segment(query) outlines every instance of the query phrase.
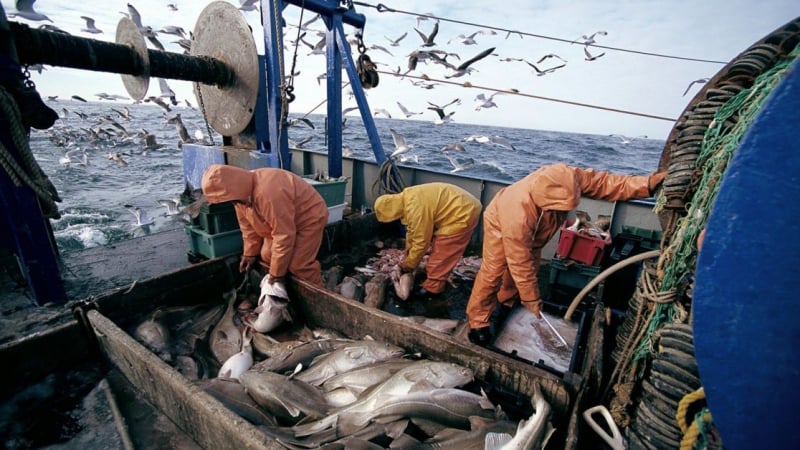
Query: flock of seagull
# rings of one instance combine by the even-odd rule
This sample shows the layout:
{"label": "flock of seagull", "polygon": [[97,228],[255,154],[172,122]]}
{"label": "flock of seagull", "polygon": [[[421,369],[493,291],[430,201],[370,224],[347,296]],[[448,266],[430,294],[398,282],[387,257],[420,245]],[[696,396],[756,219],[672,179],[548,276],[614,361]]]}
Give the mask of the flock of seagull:
{"label": "flock of seagull", "polygon": [[[416,48],[407,55],[407,69],[403,72],[399,66],[392,72],[401,79],[424,66],[440,66],[445,70],[444,79],[466,78],[491,56],[502,62],[521,62],[530,67],[535,75],[540,77],[552,74],[567,67],[567,60],[554,53],[546,53],[534,61],[525,58],[501,57],[495,51],[497,47],[491,46],[463,60],[460,54],[442,49],[437,42],[440,37],[440,21],[430,13],[417,16],[413,31],[419,38]],[[154,135],[145,131],[130,134],[118,120],[129,120],[129,112],[126,107],[123,112],[112,109],[119,117],[104,116],[95,127],[81,128],[91,139],[111,139],[123,142],[135,138],[141,140],[141,151],[145,152],[163,147],[156,140]],[[155,49],[165,50],[157,36],[172,35],[178,39],[172,42],[189,52],[193,36],[181,27],[170,24],[156,29],[143,23],[142,14],[129,2],[126,11],[120,13],[130,18]],[[206,141],[199,129],[193,137],[189,135],[178,114],[170,118],[166,117],[179,103],[174,92],[164,79],[157,79],[161,94],[147,97],[142,101],[155,104],[162,108],[166,123],[175,125],[181,143]],[[311,51],[307,55],[326,54],[326,30],[312,28],[313,24],[322,22],[318,14],[301,24],[288,26],[298,28],[298,38],[293,41],[287,37],[286,42],[296,47],[305,46]],[[16,11],[7,15],[34,21],[48,21],[39,28],[57,32],[66,32],[53,25],[50,18],[34,10],[35,0],[16,0]],[[435,114],[432,121],[437,126],[452,122],[456,107],[463,102],[457,98],[441,106],[428,100],[426,109]],[[414,146],[395,130],[390,129],[395,147],[388,157],[401,162],[419,160],[412,152]],[[453,156],[466,151],[462,143],[449,143],[439,149],[451,163],[453,172],[463,170],[475,163],[473,159]],[[600,37],[609,35],[606,31],[598,31],[580,37],[571,42],[583,46],[584,61],[591,62],[605,56],[605,52],[593,53],[589,50]],[[477,46],[479,37],[497,35],[496,30],[482,29],[468,34],[460,34],[446,41],[450,45]],[[515,88],[489,94],[481,93],[476,96],[473,103],[476,111],[498,107],[497,100],[499,95],[519,93]],[[510,141],[500,136],[474,135],[463,138],[462,142],[494,145],[517,150]],[[88,154],[83,150],[76,148],[67,151],[59,160],[64,165],[88,165]],[[416,79],[408,79],[413,85],[430,91],[440,84],[423,73]],[[91,34],[102,34],[93,17],[81,16],[86,25],[79,31]],[[114,152],[107,155],[108,159],[124,167],[131,154],[126,152]],[[411,33],[407,31],[396,37],[384,36],[390,48],[398,47]],[[425,115],[426,111],[412,111],[397,100],[397,106],[405,118]],[[240,1],[239,9],[245,12],[257,10],[257,0]],[[129,98],[115,94],[97,93],[98,100],[120,101]],[[366,48],[394,56],[391,50],[373,43]],[[392,118],[390,111],[385,108],[373,108],[373,115]],[[295,126],[303,124],[313,127],[309,120],[295,119],[289,124]],[[635,138],[619,137],[622,144],[630,144]],[[179,10],[176,4],[165,5],[171,13]],[[422,22],[433,22],[429,33],[425,31]],[[695,84],[703,83],[709,79],[700,79],[692,82],[684,94]],[[291,142],[299,147],[308,142],[309,138],[304,141]],[[343,109],[343,115],[357,108],[348,107]],[[78,95],[73,95],[72,100],[87,101]],[[48,100],[57,102],[57,96],[49,96]],[[504,39],[509,39],[514,33],[509,31]],[[186,107],[193,108],[188,100],[184,100]],[[316,77],[318,84],[325,75]],[[139,213],[136,223],[142,224]],[[472,86],[466,80],[464,86]],[[350,38],[351,45],[357,42]]]}

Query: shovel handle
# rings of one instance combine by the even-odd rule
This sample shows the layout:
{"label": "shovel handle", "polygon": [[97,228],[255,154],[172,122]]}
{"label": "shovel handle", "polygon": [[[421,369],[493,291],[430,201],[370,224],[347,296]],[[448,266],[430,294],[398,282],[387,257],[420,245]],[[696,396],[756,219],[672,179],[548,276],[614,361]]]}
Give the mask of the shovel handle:
{"label": "shovel handle", "polygon": [[[585,420],[594,431],[614,450],[625,450],[626,447],[620,431],[607,408],[603,405],[598,405],[588,409],[583,412],[583,416]],[[611,431],[611,435],[608,434],[605,429],[596,422],[593,416],[594,412],[599,412],[602,416],[606,423],[606,425]]]}

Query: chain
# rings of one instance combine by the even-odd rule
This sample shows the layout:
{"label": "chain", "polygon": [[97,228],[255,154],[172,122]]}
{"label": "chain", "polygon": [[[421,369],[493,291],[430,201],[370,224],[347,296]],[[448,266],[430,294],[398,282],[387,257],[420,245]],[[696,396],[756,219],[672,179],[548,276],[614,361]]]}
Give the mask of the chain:
{"label": "chain", "polygon": [[[277,151],[279,158],[282,158],[280,146],[282,131],[285,122],[288,115],[288,106],[287,91],[283,74],[285,73],[283,57],[283,44],[275,46],[278,52],[278,58],[281,98],[281,110],[279,116],[279,120],[277,132],[277,142],[272,143],[272,149]],[[280,32],[281,28],[279,21],[279,12],[277,4],[280,2],[275,1],[271,1],[273,8],[273,15],[274,19],[273,28],[274,32]],[[281,160],[279,165],[283,166],[283,161]],[[301,16],[304,9],[303,7],[301,10]]]}
{"label": "chain", "polygon": [[195,82],[195,89],[197,92],[199,104],[204,120],[209,137],[212,146],[215,145],[213,134],[207,118],[206,110],[204,104],[201,87],[199,83]]}
{"label": "chain", "polygon": [[29,70],[29,65],[27,64],[22,67],[23,83],[26,87],[33,89],[35,89],[35,84],[31,78],[31,74]]}
{"label": "chain", "polygon": [[366,47],[363,41],[363,29],[359,29],[355,34],[357,41],[357,47],[359,55],[356,61],[356,69],[359,74],[360,80],[364,89],[368,89],[377,86],[379,82],[379,77],[376,65],[366,53]]}

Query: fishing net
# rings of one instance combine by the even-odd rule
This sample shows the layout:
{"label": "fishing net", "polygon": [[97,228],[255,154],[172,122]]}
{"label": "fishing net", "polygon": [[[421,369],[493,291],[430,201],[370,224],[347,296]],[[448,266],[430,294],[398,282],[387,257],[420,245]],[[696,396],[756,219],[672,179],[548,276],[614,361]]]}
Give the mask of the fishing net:
{"label": "fishing net", "polygon": [[[666,324],[687,323],[690,317],[694,276],[698,253],[698,238],[705,226],[729,163],[744,136],[774,89],[781,81],[800,53],[800,19],[796,19],[748,49],[723,69],[693,101],[679,120],[669,138],[662,159],[662,166],[668,170],[668,176],[657,199],[655,210],[660,216],[664,230],[661,246],[661,254],[656,264],[646,264],[620,330],[612,357],[616,364],[604,395],[613,390],[610,407],[616,422],[624,427],[631,423],[630,410],[633,398],[640,390],[642,380],[647,379],[660,332]],[[695,441],[706,442],[702,436]]]}

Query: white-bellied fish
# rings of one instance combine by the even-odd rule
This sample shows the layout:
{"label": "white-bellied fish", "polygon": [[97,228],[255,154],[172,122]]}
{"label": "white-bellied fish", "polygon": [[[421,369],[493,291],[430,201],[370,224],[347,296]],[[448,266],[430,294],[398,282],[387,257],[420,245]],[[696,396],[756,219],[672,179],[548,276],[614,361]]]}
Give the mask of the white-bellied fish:
{"label": "white-bellied fish", "polygon": [[198,381],[198,386],[236,413],[247,420],[256,425],[276,425],[275,418],[267,414],[246,391],[244,386],[237,381],[219,378]]}
{"label": "white-bellied fish", "polygon": [[319,356],[313,360],[309,368],[297,375],[297,379],[305,381],[317,387],[333,376],[345,372],[377,362],[399,357],[405,353],[403,348],[384,342],[365,340],[360,340],[352,342],[324,355]]}
{"label": "white-bellied fish", "polygon": [[251,344],[252,338],[249,332],[249,329],[245,329],[243,333],[241,350],[227,359],[223,364],[219,371],[218,378],[238,379],[240,375],[252,367],[254,362],[252,345]]}
{"label": "white-bellied fish", "polygon": [[239,377],[240,382],[244,385],[248,393],[260,405],[276,417],[295,421],[306,416],[312,419],[324,417],[328,414],[328,407],[320,390],[309,384],[294,378],[265,370],[248,370]]}
{"label": "white-bellied fish", "polygon": [[364,392],[355,403],[339,409],[319,421],[301,424],[294,427],[295,435],[299,437],[313,435],[336,425],[340,435],[349,434],[368,423],[369,419],[365,420],[380,402],[382,398],[396,395],[400,396],[412,392],[425,392],[440,388],[451,388],[465,385],[473,380],[473,372],[468,368],[451,363],[423,360],[419,360],[398,371],[384,382]]}
{"label": "white-bellied fish", "polygon": [[227,302],[227,309],[212,331],[209,338],[209,344],[212,352],[217,359],[222,364],[233,355],[239,352],[242,347],[242,331],[235,325],[234,318],[236,311],[235,307],[236,297],[236,290],[233,289],[223,294]]}

